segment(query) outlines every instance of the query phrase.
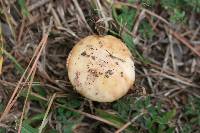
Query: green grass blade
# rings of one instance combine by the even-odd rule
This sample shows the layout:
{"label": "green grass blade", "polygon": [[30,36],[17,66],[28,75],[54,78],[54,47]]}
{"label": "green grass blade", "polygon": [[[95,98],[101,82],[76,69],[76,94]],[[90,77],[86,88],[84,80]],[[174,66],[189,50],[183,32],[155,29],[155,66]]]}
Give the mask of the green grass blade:
{"label": "green grass blade", "polygon": [[34,128],[27,123],[23,123],[21,133],[38,133],[38,130]]}
{"label": "green grass blade", "polygon": [[20,74],[24,74],[23,73],[25,70],[24,69],[13,56],[4,49],[3,50],[3,54],[5,55],[14,63],[17,70],[18,72],[19,70]]}
{"label": "green grass blade", "polygon": [[[116,115],[108,113],[108,112],[98,109],[95,110],[97,116],[98,114],[98,116],[107,120],[113,123],[118,128],[122,127],[123,125],[127,123],[127,122]],[[133,133],[137,131],[133,126],[130,126],[124,130],[129,133]]]}
{"label": "green grass blade", "polygon": [[19,0],[17,1],[21,9],[23,15],[27,17],[28,15],[29,17],[29,14],[26,4],[25,0]]}

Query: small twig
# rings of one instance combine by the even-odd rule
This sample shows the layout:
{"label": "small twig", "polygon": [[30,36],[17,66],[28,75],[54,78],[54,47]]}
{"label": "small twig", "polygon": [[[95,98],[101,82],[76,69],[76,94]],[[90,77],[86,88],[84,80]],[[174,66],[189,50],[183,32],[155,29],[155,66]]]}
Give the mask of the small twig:
{"label": "small twig", "polygon": [[37,69],[35,66],[35,70],[34,68],[32,75],[31,76],[30,82],[27,93],[24,103],[23,109],[20,120],[19,126],[18,133],[21,133],[22,126],[24,115],[26,111],[27,101],[28,103],[28,98],[30,94],[32,85],[34,79],[35,73]]}
{"label": "small twig", "polygon": [[[151,76],[147,76],[147,80],[150,88],[151,88],[152,92],[155,93],[156,92],[154,87],[153,86],[152,81],[150,77]],[[144,68],[142,68],[145,74],[148,75],[148,73],[146,69]]]}
{"label": "small twig", "polygon": [[196,97],[199,98],[200,98],[200,95],[196,92],[194,90],[190,90],[188,89],[184,86],[179,88],[182,88],[178,90],[180,91],[178,91],[173,93],[169,96],[167,97],[171,98],[175,97],[177,95],[183,91],[184,91],[191,94]]}
{"label": "small twig", "polygon": [[186,38],[180,36],[179,33],[176,32],[170,29],[170,33],[177,39],[183,43],[185,45],[196,54],[200,57],[200,53],[190,44]]}
{"label": "small twig", "polygon": [[194,33],[193,31],[193,35],[190,40],[190,41],[194,41],[198,34],[200,30],[200,24],[197,29],[196,29]]}
{"label": "small twig", "polygon": [[165,94],[164,92],[164,96],[167,96],[165,97],[169,96],[169,95],[174,93],[176,91],[181,89],[179,88],[176,88],[168,90]]}
{"label": "small twig", "polygon": [[28,7],[28,11],[30,11],[35,10],[35,9],[40,7],[44,5],[45,4],[51,0],[40,0],[35,3],[29,6]]}
{"label": "small twig", "polygon": [[99,7],[99,12],[101,13],[98,13],[102,15],[101,16],[104,21],[103,21],[105,25],[105,29],[107,33],[108,29],[109,29],[108,19],[107,21],[106,16],[102,6],[100,2],[100,0],[96,0],[97,4],[98,9]]}
{"label": "small twig", "polygon": [[183,80],[176,77],[171,76],[163,73],[161,73],[159,71],[152,69],[151,71],[158,73],[159,73],[161,74],[159,75],[164,77],[170,79],[183,84],[186,85],[198,88],[200,88],[200,86],[193,84]]}
{"label": "small twig", "polygon": [[[42,84],[39,82],[34,82],[33,81],[32,86],[37,86],[48,87],[49,89],[53,89],[57,91],[62,92],[62,90],[65,90],[66,92],[66,88],[62,87],[60,87],[61,85],[57,83],[55,82],[57,81],[52,82],[57,85],[59,86],[57,87],[58,86],[54,86],[50,84]],[[0,83],[5,86],[16,87],[17,83],[18,82],[14,83],[8,82],[9,81],[0,80]],[[27,83],[23,82],[19,85],[29,86],[31,83],[29,82],[25,82]],[[68,86],[72,86],[70,85],[72,84],[68,85]]]}
{"label": "small twig", "polygon": [[117,57],[112,54],[107,50],[105,51],[108,52],[109,56],[114,59],[116,59],[122,62],[124,62],[126,61],[122,59],[118,57]]}
{"label": "small twig", "polygon": [[151,16],[146,14],[147,15],[145,15],[147,20],[151,26],[153,31],[155,31],[155,33],[159,33],[159,29],[156,28],[160,21],[158,18],[154,23],[154,18],[153,20]]}
{"label": "small twig", "polygon": [[61,21],[60,21],[59,17],[54,9],[55,8],[51,8],[50,10],[54,18],[55,22],[55,26],[57,27],[58,26],[62,27]]}
{"label": "small twig", "polygon": [[20,28],[17,38],[17,43],[18,45],[21,40],[23,33],[24,33],[25,23],[26,18],[24,17],[23,17]]}
{"label": "small twig", "polygon": [[1,11],[2,9],[4,16],[5,14],[6,21],[10,29],[11,33],[14,38],[15,40],[16,38],[16,33],[13,27],[13,25],[16,26],[18,25],[16,21],[15,21],[11,15],[10,16],[4,4],[3,0],[0,0],[0,1],[2,5],[1,9],[2,7]]}
{"label": "small twig", "polygon": [[75,6],[76,7],[79,14],[83,22],[85,23],[87,28],[88,28],[91,33],[93,33],[92,29],[91,29],[86,20],[81,8],[80,8],[79,4],[77,0],[72,0]]}
{"label": "small twig", "polygon": [[[167,74],[180,79],[188,82],[192,82],[192,80],[185,78],[176,73],[171,71],[172,70],[166,69],[162,69],[159,65],[152,63],[147,65],[149,66],[147,67],[149,67],[162,71]],[[137,60],[135,60],[136,63],[142,65],[140,64],[142,63]],[[196,83],[195,86],[198,86]]]}
{"label": "small twig", "polygon": [[4,40],[2,30],[2,26],[0,22],[0,76],[2,74],[3,62],[4,57],[3,56]]}
{"label": "small twig", "polygon": [[141,116],[144,114],[143,112],[133,118],[132,120],[128,122],[116,131],[115,132],[115,133],[119,133],[126,129],[126,128],[134,122]]}
{"label": "small twig", "polygon": [[8,125],[1,123],[0,122],[0,127],[2,127],[8,129],[10,127]]}
{"label": "small twig", "polygon": [[55,27],[59,30],[61,30],[65,31],[74,37],[78,39],[80,39],[71,29],[67,27],[68,28],[57,26],[59,27]]}
{"label": "small twig", "polygon": [[133,32],[132,30],[133,36],[136,36],[139,25],[141,21],[141,20],[145,18],[145,11],[143,9],[139,16],[133,28]]}
{"label": "small twig", "polygon": [[[165,54],[164,63],[162,65],[161,72],[160,73],[163,73],[167,66],[169,57],[170,53],[169,55],[170,47],[168,46]],[[158,76],[161,78],[158,79],[153,87],[156,88],[160,83],[163,79],[164,78],[159,76],[161,75],[159,74]]]}
{"label": "small twig", "polygon": [[46,122],[48,114],[52,105],[55,98],[56,98],[56,94],[55,92],[51,98],[50,97],[50,102],[49,103],[46,111],[43,119],[41,124],[39,128],[39,131],[37,132],[42,133],[42,131],[45,126],[47,122]]}
{"label": "small twig", "polygon": [[171,55],[172,64],[174,72],[177,72],[177,68],[176,64],[177,64],[174,53],[174,43],[172,39],[172,36],[171,35],[167,35],[169,36],[169,40],[170,44],[169,43]]}

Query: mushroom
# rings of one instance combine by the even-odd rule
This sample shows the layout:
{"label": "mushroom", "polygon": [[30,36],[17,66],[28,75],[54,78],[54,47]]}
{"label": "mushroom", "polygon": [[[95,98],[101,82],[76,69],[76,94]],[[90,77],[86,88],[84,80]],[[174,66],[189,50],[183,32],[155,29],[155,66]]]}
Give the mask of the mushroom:
{"label": "mushroom", "polygon": [[77,92],[83,96],[93,101],[104,102],[112,102],[120,98],[126,94],[133,84],[135,80],[135,69],[134,64],[131,53],[124,43],[119,39],[110,35],[102,36],[92,35],[82,39],[74,46],[69,55],[67,59],[67,66],[69,79],[72,84]]}

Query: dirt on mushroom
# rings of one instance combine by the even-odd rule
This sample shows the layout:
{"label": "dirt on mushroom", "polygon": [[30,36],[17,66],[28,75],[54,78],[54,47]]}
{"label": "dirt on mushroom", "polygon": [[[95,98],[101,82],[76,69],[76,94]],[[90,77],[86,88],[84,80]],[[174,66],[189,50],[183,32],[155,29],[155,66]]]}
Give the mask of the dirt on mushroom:
{"label": "dirt on mushroom", "polygon": [[[70,80],[76,91],[77,91],[87,98],[94,101],[103,102],[112,102],[120,98],[125,95],[133,84],[135,79],[135,72],[134,63],[131,57],[131,53],[124,43],[118,39],[112,36],[109,35],[105,36],[89,36],[84,38],[74,46],[67,60],[68,75]],[[77,71],[79,74],[79,79],[77,79]],[[120,73],[125,73],[122,77]]]}

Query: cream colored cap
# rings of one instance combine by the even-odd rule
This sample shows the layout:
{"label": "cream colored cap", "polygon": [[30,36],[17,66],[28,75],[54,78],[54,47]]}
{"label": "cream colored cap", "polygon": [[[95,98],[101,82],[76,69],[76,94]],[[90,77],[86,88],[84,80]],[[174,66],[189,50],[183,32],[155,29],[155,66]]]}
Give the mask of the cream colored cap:
{"label": "cream colored cap", "polygon": [[67,62],[68,73],[69,79],[77,92],[89,99],[100,102],[112,102],[120,98],[125,95],[133,84],[135,80],[135,70],[134,63],[131,57],[131,53],[124,43],[120,40],[115,37],[111,36],[112,35],[100,36],[93,35],[85,38],[79,41],[73,48],[68,57]]}

